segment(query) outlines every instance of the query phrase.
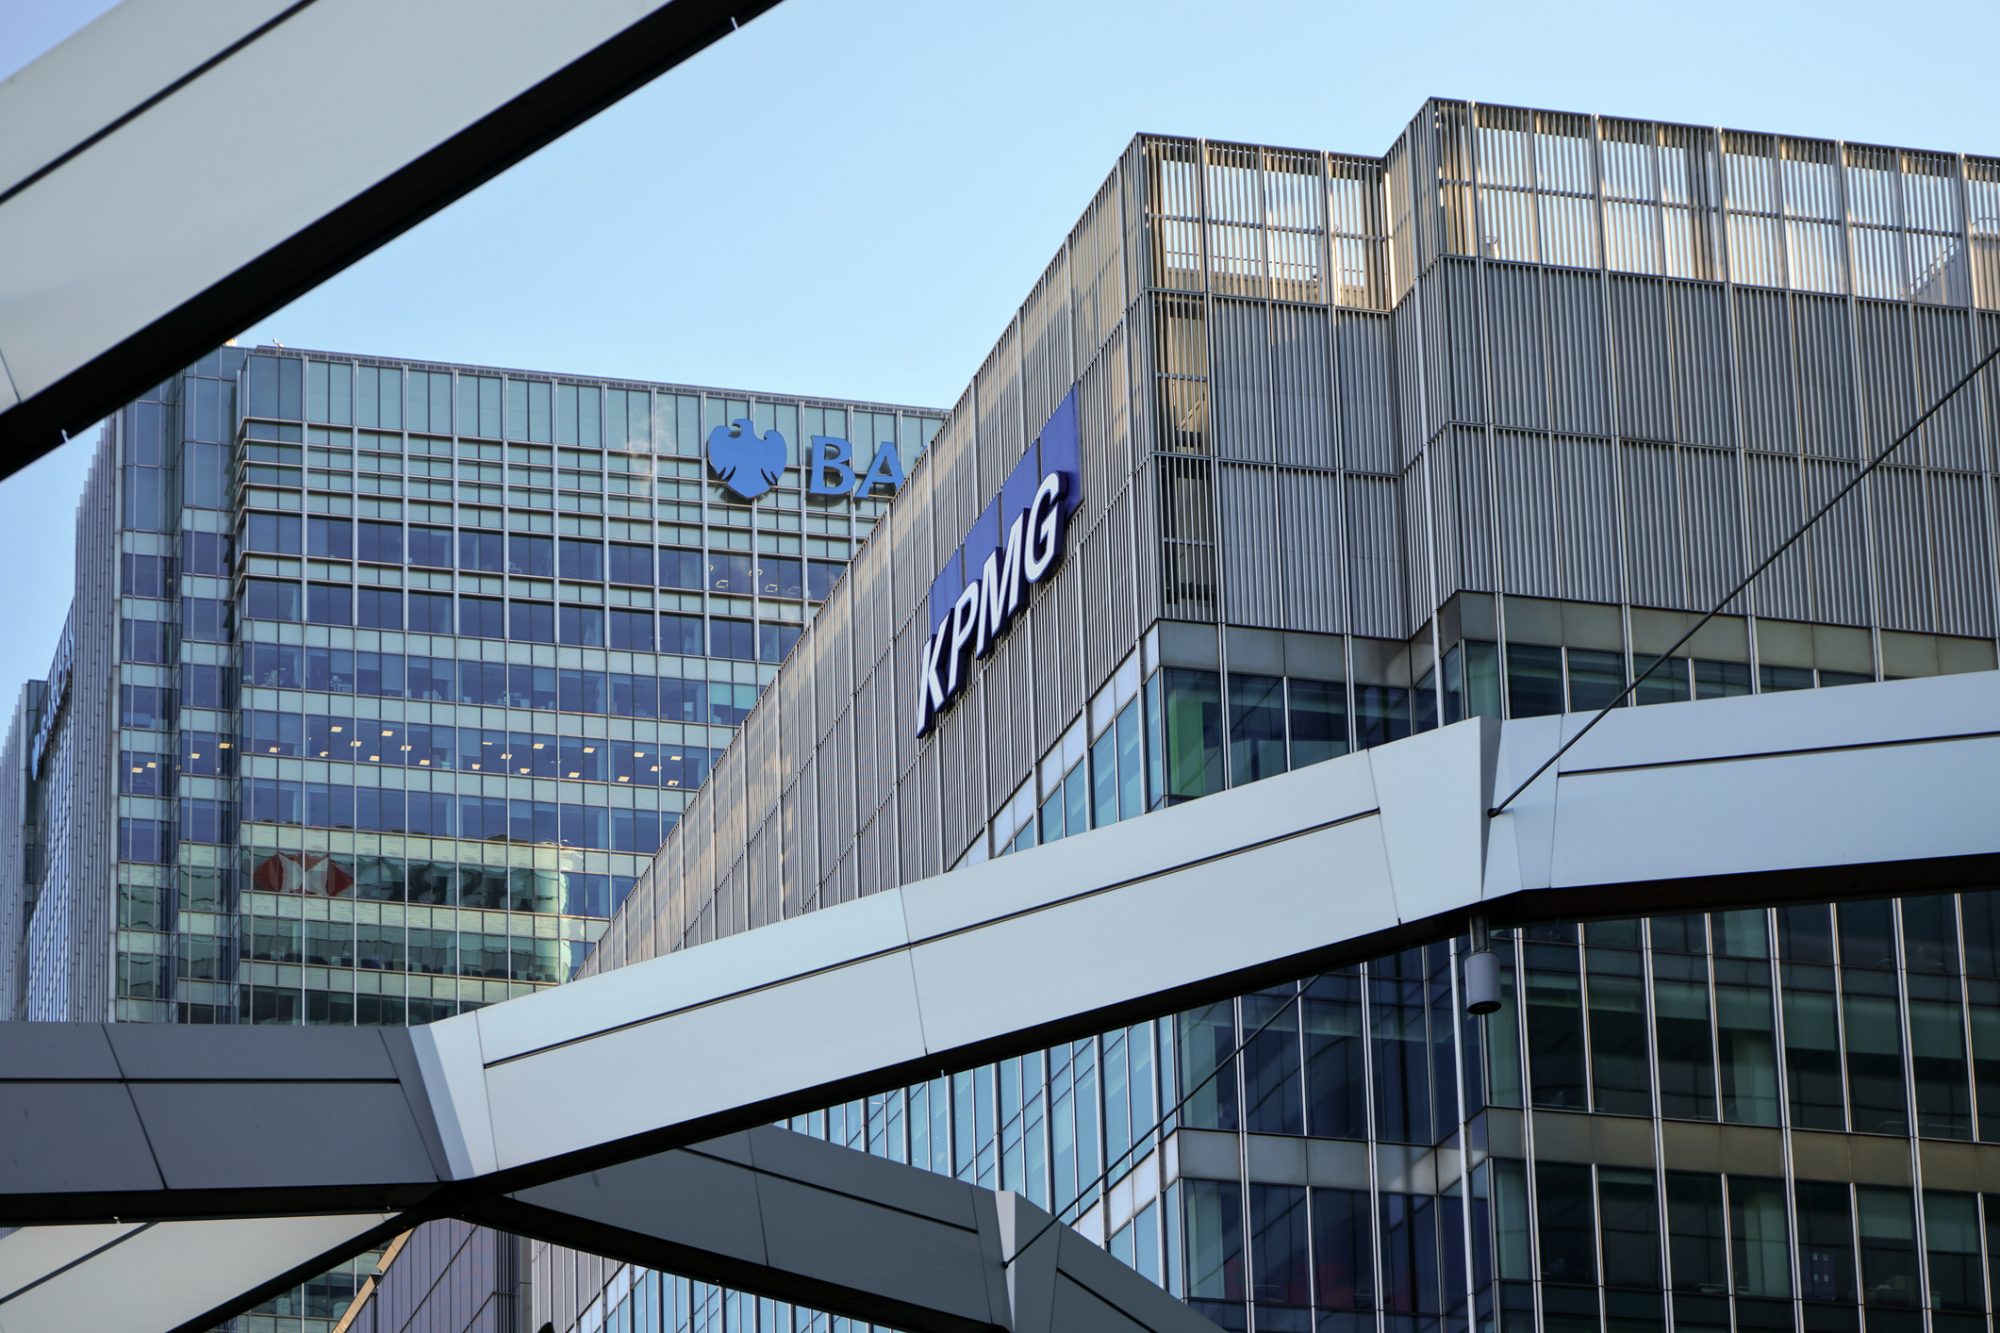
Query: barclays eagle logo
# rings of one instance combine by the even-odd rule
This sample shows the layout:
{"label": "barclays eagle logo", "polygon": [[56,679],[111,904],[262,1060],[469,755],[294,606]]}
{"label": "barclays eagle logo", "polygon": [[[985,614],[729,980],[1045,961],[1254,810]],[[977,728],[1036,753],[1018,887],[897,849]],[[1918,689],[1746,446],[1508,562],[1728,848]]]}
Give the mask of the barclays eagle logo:
{"label": "barclays eagle logo", "polygon": [[751,420],[738,418],[725,425],[719,425],[710,433],[707,443],[707,458],[711,469],[728,490],[745,501],[753,501],[778,483],[787,466],[787,448],[785,438],[774,429],[759,437]]}

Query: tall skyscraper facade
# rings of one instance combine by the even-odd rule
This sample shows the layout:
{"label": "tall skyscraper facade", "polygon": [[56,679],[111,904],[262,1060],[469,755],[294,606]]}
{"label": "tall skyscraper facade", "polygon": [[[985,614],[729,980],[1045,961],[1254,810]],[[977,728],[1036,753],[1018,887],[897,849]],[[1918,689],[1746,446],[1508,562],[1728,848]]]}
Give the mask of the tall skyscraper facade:
{"label": "tall skyscraper facade", "polygon": [[[264,348],[216,351],[118,413],[104,429],[77,518],[75,602],[47,680],[28,685],[15,709],[0,779],[8,826],[0,841],[0,1018],[205,1022],[416,1024],[561,981],[582,957],[938,427],[938,414],[891,406]],[[296,1307],[328,1328],[344,1302],[337,1280]]]}
{"label": "tall skyscraper facade", "polygon": [[[2000,341],[2000,159],[1435,100],[1380,157],[1144,136],[1128,149],[958,403],[931,450],[619,912],[584,971],[594,973],[1036,845],[1463,718],[1598,710]],[[1489,1018],[1464,1016],[1455,940],[831,1108],[796,1128],[1038,1200],[1229,1329],[1984,1329],[1999,1248],[2000,895],[1971,892],[1538,927],[1501,934],[1505,1005]],[[1968,387],[1638,690],[1636,706],[1995,667],[1997,381]],[[537,1245],[530,1329],[823,1328],[822,1316]]]}

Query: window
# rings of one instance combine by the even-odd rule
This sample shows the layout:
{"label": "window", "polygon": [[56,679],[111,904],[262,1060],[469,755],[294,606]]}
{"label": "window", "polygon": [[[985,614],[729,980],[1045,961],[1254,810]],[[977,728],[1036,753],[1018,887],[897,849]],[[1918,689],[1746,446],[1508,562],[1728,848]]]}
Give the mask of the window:
{"label": "window", "polygon": [[649,675],[609,673],[610,712],[620,716],[654,718],[658,716],[657,680]]}
{"label": "window", "polygon": [[559,641],[565,645],[605,646],[605,622],[603,610],[599,608],[564,605],[558,609]]}
{"label": "window", "polygon": [[1739,1322],[1751,1326],[1765,1326],[1774,1319],[1780,1327],[1790,1328],[1791,1264],[1783,1181],[1731,1175],[1728,1182],[1735,1291],[1738,1299]]}
{"label": "window", "polygon": [[402,527],[399,523],[367,521],[359,522],[359,558],[364,561],[389,564],[401,564],[404,560]]}
{"label": "window", "polygon": [[749,555],[724,552],[711,552],[708,558],[708,588],[713,591],[748,597],[754,590],[754,579],[752,573],[752,559]]}
{"label": "window", "polygon": [[1716,1119],[1714,1058],[1710,1025],[1705,922],[1700,915],[1655,918],[1652,924],[1654,949],[1656,1036],[1662,1113],[1669,1118],[1712,1120]]}
{"label": "window", "polygon": [[1841,903],[1837,913],[1843,984],[1842,1011],[1845,1027],[1849,1092],[1855,1132],[1907,1134],[1908,1124],[1903,1073],[1902,1032],[1895,973],[1898,957],[1894,945],[1893,905],[1886,900]]}
{"label": "window", "polygon": [[1357,683],[1355,687],[1355,744],[1362,749],[1408,737],[1412,729],[1408,687],[1373,683]]}
{"label": "window", "polygon": [[815,602],[822,602],[828,597],[844,569],[841,563],[816,560],[807,562],[807,589],[808,599]]}
{"label": "window", "polygon": [[1234,1182],[1191,1180],[1184,1181],[1187,1238],[1188,1298],[1193,1308],[1216,1319],[1224,1327],[1243,1328],[1244,1316],[1241,1306],[1245,1296],[1240,1186]]}
{"label": "window", "polygon": [[1532,1105],[1584,1110],[1586,1102],[1582,995],[1574,925],[1530,927],[1524,931],[1525,995]]}
{"label": "window", "polygon": [[1230,779],[1235,786],[1286,772],[1284,680],[1280,677],[1231,673],[1229,680],[1230,743]]}
{"label": "window", "polygon": [[603,544],[593,540],[565,537],[560,540],[560,574],[562,578],[600,583],[603,579]]}
{"label": "window", "polygon": [[[1383,1279],[1383,1308],[1393,1315],[1434,1315],[1439,1312],[1438,1270],[1433,1201],[1427,1196],[1384,1193],[1381,1197],[1380,1227]],[[1405,1326],[1400,1320],[1391,1326]]]}
{"label": "window", "polygon": [[701,657],[705,653],[703,623],[699,615],[664,613],[659,616],[660,624],[659,652]]}
{"label": "window", "polygon": [[540,577],[553,577],[555,572],[554,542],[551,537],[514,533],[507,535],[508,572],[517,575]]}
{"label": "window", "polygon": [[357,624],[364,628],[403,629],[402,593],[397,589],[364,588],[357,589]]}
{"label": "window", "polygon": [[[1375,1309],[1374,1255],[1374,1228],[1369,1194],[1361,1190],[1314,1188],[1311,1193],[1315,1294],[1320,1311],[1367,1314]],[[1326,1325],[1321,1327],[1347,1331],[1348,1325]],[[1373,1327],[1372,1318],[1362,1326]]]}
{"label": "window", "polygon": [[509,601],[509,638],[518,641],[550,643],[555,642],[555,609],[552,604],[520,601]]}
{"label": "window", "polygon": [[782,662],[801,636],[802,630],[799,626],[778,624],[762,623],[758,625],[758,660],[771,663]]}
{"label": "window", "polygon": [[228,539],[224,534],[214,533],[184,532],[182,538],[182,565],[185,572],[222,575],[228,573]]}
{"label": "window", "polygon": [[[1603,1168],[1599,1170],[1599,1208],[1602,1219],[1603,1282],[1608,1288],[1659,1291],[1662,1283],[1659,1219],[1655,1180],[1650,1171]],[[1658,1306],[1654,1303],[1650,1311],[1657,1316]]]}
{"label": "window", "polygon": [[698,550],[670,547],[662,547],[659,552],[659,586],[666,588],[698,590],[705,586],[705,568],[702,553]]}
{"label": "window", "polygon": [[558,673],[559,707],[566,712],[606,713],[608,698],[605,672],[563,668]]}
{"label": "window", "polygon": [[298,584],[267,579],[253,578],[246,580],[246,605],[245,614],[247,618],[297,622],[301,619],[302,592]]}
{"label": "window", "polygon": [[1906,1189],[1860,1186],[1856,1191],[1863,1299],[1868,1308],[1913,1309],[1921,1303],[1911,1196]]}
{"label": "window", "polygon": [[501,533],[461,529],[458,534],[458,568],[465,570],[493,573],[504,573],[502,548],[504,539]]}
{"label": "window", "polygon": [[278,688],[299,688],[303,679],[303,651],[298,645],[290,645],[249,643],[245,647],[245,683]]}
{"label": "window", "polygon": [[[1307,1230],[1306,1190],[1299,1186],[1252,1184],[1249,1189],[1253,1266],[1253,1298],[1258,1310],[1298,1310],[1302,1319],[1310,1302]],[[1266,1314],[1259,1319],[1260,1328],[1274,1322]]]}
{"label": "window", "polygon": [[739,660],[755,660],[752,622],[719,617],[710,620],[710,656]]}
{"label": "window", "polygon": [[408,594],[408,628],[414,632],[449,634],[453,632],[453,613],[452,598],[449,593],[413,591]]}
{"label": "window", "polygon": [[1362,1031],[1361,985],[1357,971],[1349,970],[1317,977],[1306,988],[1302,1002],[1304,1026],[1306,1073],[1306,1132],[1315,1137],[1357,1139],[1366,1138],[1366,1045]]}
{"label": "window", "polygon": [[1814,688],[1814,672],[1809,668],[1765,664],[1758,667],[1759,692],[1764,693],[1795,691]]}
{"label": "window", "polygon": [[307,519],[306,537],[307,553],[314,556],[335,559],[350,559],[354,553],[353,520],[342,517],[314,517]]}
{"label": "window", "polygon": [[408,529],[409,563],[418,566],[438,568],[451,568],[453,564],[452,553],[452,534],[449,529],[413,526]]}
{"label": "window", "polygon": [[1556,714],[1563,711],[1562,650],[1555,646],[1519,643],[1509,643],[1506,650],[1509,712],[1512,717],[1523,718]]}
{"label": "window", "polygon": [[609,545],[609,582],[643,586],[651,586],[653,582],[653,555],[650,547],[614,542]]}
{"label": "window", "polygon": [[609,614],[609,626],[610,644],[611,648],[651,652],[654,648],[654,612],[613,608]]}
{"label": "window", "polygon": [[1728,1282],[1724,1211],[1719,1176],[1670,1170],[1666,1175],[1670,1270],[1677,1327],[1701,1329],[1729,1329],[1730,1320],[1726,1297]]}
{"label": "window", "polygon": [[1346,713],[1346,689],[1344,683],[1297,679],[1288,682],[1292,764],[1300,767],[1345,754],[1348,748]]}
{"label": "window", "polygon": [[591,805],[587,806],[565,805],[560,809],[560,840],[563,845],[575,847],[606,848],[610,846],[610,811],[602,806]]}
{"label": "window", "polygon": [[337,693],[352,693],[354,689],[354,655],[352,650],[317,647],[305,649],[304,688]]}
{"label": "window", "polygon": [[504,638],[504,605],[500,599],[480,597],[460,597],[458,603],[459,634],[471,637]]}
{"label": "window", "polygon": [[1299,1027],[1296,990],[1290,986],[1243,997],[1243,1020],[1246,1031],[1253,1034],[1242,1053],[1246,1126],[1251,1132],[1294,1135],[1304,1133]]}
{"label": "window", "polygon": [[296,555],[301,553],[301,520],[297,516],[251,512],[246,515],[245,534],[245,549],[249,551]]}
{"label": "window", "polygon": [[1209,795],[1222,789],[1223,722],[1218,679],[1214,672],[1174,668],[1164,669],[1167,789],[1170,802]]}
{"label": "window", "polygon": [[1815,1320],[1809,1306],[1815,1304],[1849,1306],[1847,1327],[1853,1327],[1851,1309],[1857,1297],[1849,1192],[1846,1184],[1800,1180],[1796,1185],[1802,1297],[1808,1304],[1808,1328],[1831,1326]]}
{"label": "window", "polygon": [[1619,699],[1626,686],[1623,654],[1619,652],[1577,648],[1569,648],[1568,653],[1570,708],[1574,711],[1595,711],[1611,705]]}
{"label": "window", "polygon": [[351,593],[347,586],[313,583],[307,585],[306,618],[309,623],[332,625],[350,625],[353,618]]}
{"label": "window", "polygon": [[796,556],[782,556],[766,553],[759,555],[756,574],[760,595],[794,599],[802,598],[804,591],[804,562]]}
{"label": "window", "polygon": [[557,707],[557,671],[555,667],[514,663],[507,666],[507,701],[510,706],[553,710]]}

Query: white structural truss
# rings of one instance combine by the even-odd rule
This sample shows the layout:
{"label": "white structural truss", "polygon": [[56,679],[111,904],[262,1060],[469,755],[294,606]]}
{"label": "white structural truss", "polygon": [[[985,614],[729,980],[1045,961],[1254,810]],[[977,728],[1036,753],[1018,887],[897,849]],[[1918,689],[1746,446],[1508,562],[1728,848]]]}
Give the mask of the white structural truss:
{"label": "white structural truss", "polygon": [[[1061,1299],[1098,1300],[1132,1328],[1188,1327],[1164,1295],[1106,1274],[1062,1228],[1042,1286],[1008,1296],[1026,1204],[759,1126],[820,1105],[1465,930],[1475,916],[1494,924],[1923,891],[1991,881],[2000,860],[2000,673],[1618,710],[1501,815],[1490,806],[1585,718],[1467,722],[687,951],[409,1031],[0,1025],[0,1219],[23,1227],[0,1240],[0,1333],[64,1326],[126,1331],[196,1326],[425,1217],[461,1216],[912,1329],[1029,1328]],[[903,1253],[935,1253],[946,1283],[856,1261],[850,1240],[894,1218]],[[773,1208],[780,1190],[817,1203]]]}
{"label": "white structural truss", "polygon": [[[0,280],[0,477],[15,470],[211,349],[672,66],[773,6],[778,0],[336,0],[242,0],[198,5],[176,0],[124,0],[89,27],[0,84]],[[204,154],[228,156],[220,170]]]}

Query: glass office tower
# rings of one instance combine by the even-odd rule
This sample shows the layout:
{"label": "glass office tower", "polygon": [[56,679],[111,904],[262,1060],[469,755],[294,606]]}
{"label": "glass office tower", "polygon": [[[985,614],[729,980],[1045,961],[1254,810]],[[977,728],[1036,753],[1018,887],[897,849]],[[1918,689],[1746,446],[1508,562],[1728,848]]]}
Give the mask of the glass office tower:
{"label": "glass office tower", "polygon": [[[889,406],[265,348],[221,348],[119,412],[105,428],[77,520],[76,600],[49,680],[30,684],[15,711],[0,788],[9,820],[0,856],[0,1018],[205,1022],[417,1024],[564,980],[651,856],[938,426],[939,414]],[[346,1303],[338,1279],[287,1308],[326,1329]],[[809,457],[884,453],[897,461],[865,486],[848,464],[808,470]]]}
{"label": "glass office tower", "polygon": [[[878,891],[1477,714],[1516,717],[1600,708],[2000,339],[2000,159],[1436,100],[1381,157],[1142,137],[1126,152],[946,421],[935,444],[618,913],[584,970],[604,970]],[[1030,1196],[1231,1330],[1985,1330],[2000,1284],[2000,896],[1970,893],[1539,927],[1502,936],[1507,1004],[1488,1019],[1463,1017],[1454,940],[799,1117],[801,1131]],[[1997,383],[1989,376],[1953,402],[1639,691],[1647,704],[1995,667]],[[925,645],[1021,458],[1053,448],[1074,394],[1081,485],[1063,562],[925,735],[915,725]],[[530,1330],[822,1329],[825,1317],[536,1245]],[[462,1326],[401,1306],[359,1313],[357,1331]]]}

